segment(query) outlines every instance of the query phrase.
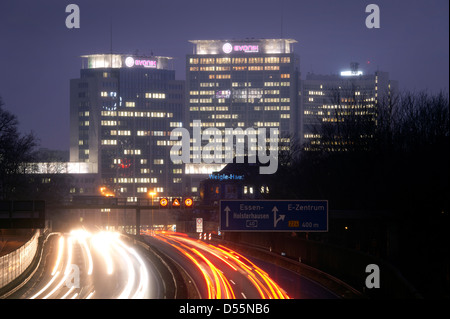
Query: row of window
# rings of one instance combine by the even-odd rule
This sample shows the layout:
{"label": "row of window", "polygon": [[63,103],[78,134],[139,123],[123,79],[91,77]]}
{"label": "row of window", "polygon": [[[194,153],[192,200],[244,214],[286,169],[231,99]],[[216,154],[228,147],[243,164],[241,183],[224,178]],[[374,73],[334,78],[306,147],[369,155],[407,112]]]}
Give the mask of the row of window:
{"label": "row of window", "polygon": [[291,61],[290,57],[256,57],[244,58],[238,57],[234,58],[228,57],[223,57],[219,58],[190,58],[189,63],[192,64],[247,64],[247,63],[251,64],[274,63],[290,63]]}
{"label": "row of window", "polygon": [[245,70],[252,71],[264,71],[262,70],[276,71],[280,70],[280,66],[276,65],[274,66],[235,66],[230,69],[230,67],[211,66],[205,67],[190,67],[189,70],[194,72],[197,71],[205,72],[224,71],[247,71]]}
{"label": "row of window", "polygon": [[[124,117],[142,117],[161,118],[165,118],[163,117],[171,118],[173,117],[173,113],[167,112],[143,112],[135,111],[137,112],[125,111],[102,111],[100,116],[109,117],[117,117],[115,116]],[[111,124],[103,124],[103,122],[117,122],[115,121],[102,121],[102,125],[113,125]]]}
{"label": "row of window", "polygon": [[[255,127],[278,127],[280,126],[280,122],[254,122],[253,125]],[[226,123],[224,122],[201,122],[201,127],[225,127]],[[246,123],[242,122],[238,122],[238,127],[244,127]],[[194,123],[190,123],[191,128],[193,124]]]}
{"label": "row of window", "polygon": [[[208,78],[209,80],[220,79],[231,79],[231,75],[229,74],[208,74]],[[280,74],[280,78],[284,79],[288,79],[290,78],[290,74],[288,73],[282,73],[284,74]],[[238,75],[241,73],[238,73],[233,76],[236,79],[240,77]],[[274,78],[274,76],[272,73],[269,77],[270,79]],[[219,83],[216,83],[216,86],[219,86]],[[203,84],[203,86],[208,86],[205,84]],[[286,84],[284,84],[284,86],[289,86]],[[235,85],[238,86],[244,86],[242,85]],[[250,85],[244,85],[247,86],[252,86]],[[214,84],[210,85],[213,86],[214,86]],[[207,82],[203,82],[201,83],[205,83]]]}
{"label": "row of window", "polygon": [[[145,93],[145,98],[152,99],[164,99],[166,98],[166,94],[164,93]],[[117,97],[117,92],[109,92],[103,91],[99,93],[101,97],[113,97],[113,98]],[[128,104],[127,106],[131,107],[132,103],[134,103],[135,102],[130,102],[129,106]]]}
{"label": "row of window", "polygon": [[[202,111],[206,112],[223,111],[227,112],[229,110],[228,106],[223,107],[205,106],[200,106],[202,107],[196,106],[192,106],[188,109],[191,111]],[[269,111],[289,111],[291,106],[287,105],[278,106],[280,105],[275,105],[273,106],[263,106],[265,107],[259,106],[254,106],[254,110],[257,111],[262,111],[260,110]],[[308,114],[310,113],[306,113],[304,114]]]}
{"label": "row of window", "polygon": [[[286,103],[290,102],[290,98],[261,98],[257,101],[255,102],[266,103]],[[241,97],[236,97],[237,101],[236,102],[250,103],[254,103],[258,98],[247,98],[243,96]],[[189,102],[190,104],[203,103],[212,103],[212,99],[210,98],[206,98],[208,99],[190,99]],[[222,100],[218,102],[225,103],[225,99],[219,99]]]}
{"label": "row of window", "polygon": [[166,95],[165,93],[145,93],[145,98],[161,99],[165,99]]}
{"label": "row of window", "polygon": [[[146,165],[148,161],[147,160],[146,158],[140,159],[140,164],[142,165]],[[114,159],[113,162],[115,164],[119,164],[123,163],[122,159]],[[158,163],[159,165],[161,160],[157,159],[159,160],[154,160],[156,161],[155,164]]]}
{"label": "row of window", "polygon": [[[241,91],[246,94],[248,93],[257,92],[259,93],[257,94],[275,95],[279,95],[280,94],[280,90],[273,90],[265,89],[267,90],[257,89],[248,89],[251,90],[255,90],[253,91],[245,91],[247,90]],[[210,95],[215,96],[217,95],[215,90],[203,90],[199,91],[195,90],[192,90],[188,93],[191,95]],[[230,95],[230,90],[227,90],[228,95]],[[217,92],[217,93],[222,92],[226,92],[224,91]],[[225,95],[224,93],[221,95]]]}

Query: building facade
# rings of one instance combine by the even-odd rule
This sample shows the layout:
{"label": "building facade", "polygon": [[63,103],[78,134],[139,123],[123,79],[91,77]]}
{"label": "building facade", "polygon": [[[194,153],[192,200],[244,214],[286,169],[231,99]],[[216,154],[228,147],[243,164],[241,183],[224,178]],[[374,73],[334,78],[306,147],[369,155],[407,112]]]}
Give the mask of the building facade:
{"label": "building facade", "polygon": [[121,54],[99,54],[83,56],[80,78],[71,80],[70,85],[70,162],[86,162],[95,165],[101,181],[99,187],[105,187],[117,197],[125,197],[130,201],[135,201],[139,198],[148,197],[150,193],[156,193],[156,197],[171,196],[178,196],[183,192],[182,173],[182,165],[173,163],[170,159],[171,142],[169,138],[170,133],[174,128],[182,126],[184,102],[184,81],[176,80],[171,57],[125,55]]}
{"label": "building facade", "polygon": [[[299,58],[294,52],[294,39],[243,39],[241,40],[196,40],[190,41],[193,45],[193,53],[186,56],[186,97],[187,113],[185,125],[192,132],[194,121],[201,121],[201,129],[216,128],[220,130],[241,128],[245,130],[249,128],[277,128],[279,136],[279,148],[286,147],[292,139],[296,138],[299,131],[300,121],[299,117],[300,113],[299,84],[300,79],[299,64]],[[190,163],[186,164],[186,173],[190,178],[192,191],[195,191],[199,181],[213,172],[222,169],[226,163],[216,163],[212,164],[196,164]]]}
{"label": "building facade", "polygon": [[398,90],[398,81],[391,80],[387,72],[377,71],[371,74],[365,74],[358,67],[358,63],[352,63],[350,70],[333,75],[321,75],[308,73],[301,84],[302,98],[302,119],[300,128],[301,134],[300,142],[306,150],[312,150],[324,149],[328,151],[339,151],[348,149],[350,144],[355,143],[354,134],[363,143],[369,143],[373,130],[376,125],[379,108],[382,104],[389,103],[391,98]]}

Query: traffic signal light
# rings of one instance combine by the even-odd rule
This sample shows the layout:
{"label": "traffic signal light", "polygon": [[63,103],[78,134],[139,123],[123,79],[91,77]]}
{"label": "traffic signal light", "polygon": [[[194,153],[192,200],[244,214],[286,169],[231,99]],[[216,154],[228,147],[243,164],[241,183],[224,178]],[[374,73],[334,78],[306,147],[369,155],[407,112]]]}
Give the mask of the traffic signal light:
{"label": "traffic signal light", "polygon": [[191,198],[186,198],[185,200],[184,198],[184,203],[185,207],[190,208],[193,206],[193,199]]}
{"label": "traffic signal light", "polygon": [[168,199],[166,198],[161,198],[159,202],[161,207],[167,207],[168,203]]}

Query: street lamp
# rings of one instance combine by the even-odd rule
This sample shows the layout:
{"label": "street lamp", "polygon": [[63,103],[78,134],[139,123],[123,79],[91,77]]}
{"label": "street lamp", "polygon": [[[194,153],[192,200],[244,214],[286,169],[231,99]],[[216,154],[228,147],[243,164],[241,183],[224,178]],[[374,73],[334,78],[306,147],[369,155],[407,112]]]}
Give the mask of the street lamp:
{"label": "street lamp", "polygon": [[148,195],[151,196],[152,200],[152,210],[151,208],[152,216],[152,232],[154,228],[154,223],[153,218],[154,214],[153,213],[154,209],[153,208],[153,204],[154,196],[158,194],[157,193],[153,191],[148,192]]}
{"label": "street lamp", "polygon": [[[107,187],[103,186],[100,187],[100,192],[102,196],[107,197],[114,197],[114,193],[110,191]],[[107,229],[109,229],[110,225],[110,210],[108,207],[107,209],[108,216],[107,221]]]}
{"label": "street lamp", "polygon": [[152,206],[153,204],[153,200],[154,196],[158,193],[154,192],[151,192],[151,191],[147,194],[149,194],[150,197],[151,195],[152,201]]}

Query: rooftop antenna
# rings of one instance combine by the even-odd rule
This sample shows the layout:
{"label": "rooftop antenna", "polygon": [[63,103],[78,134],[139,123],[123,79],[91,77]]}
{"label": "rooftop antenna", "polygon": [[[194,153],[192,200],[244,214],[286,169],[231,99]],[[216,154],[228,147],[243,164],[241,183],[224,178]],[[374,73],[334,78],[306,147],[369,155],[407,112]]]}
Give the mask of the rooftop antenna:
{"label": "rooftop antenna", "polygon": [[359,70],[359,63],[355,62],[351,62],[350,65],[351,71],[355,73]]}
{"label": "rooftop antenna", "polygon": [[110,26],[110,65],[111,69],[113,66],[112,62],[113,58],[112,59],[113,54],[113,50],[112,37],[112,21],[111,19]]}
{"label": "rooftop antenna", "polygon": [[280,5],[281,9],[280,30],[280,36],[282,40],[283,38],[283,31],[284,9],[283,11],[284,7],[283,5],[284,1],[281,1],[281,7]]}
{"label": "rooftop antenna", "polygon": [[110,52],[112,56],[113,52],[113,37],[112,33],[113,35],[112,26],[112,22],[111,20],[110,27]]}
{"label": "rooftop antenna", "polygon": [[280,25],[281,23],[280,34],[280,38],[283,39],[283,8],[281,8],[281,20]]}

